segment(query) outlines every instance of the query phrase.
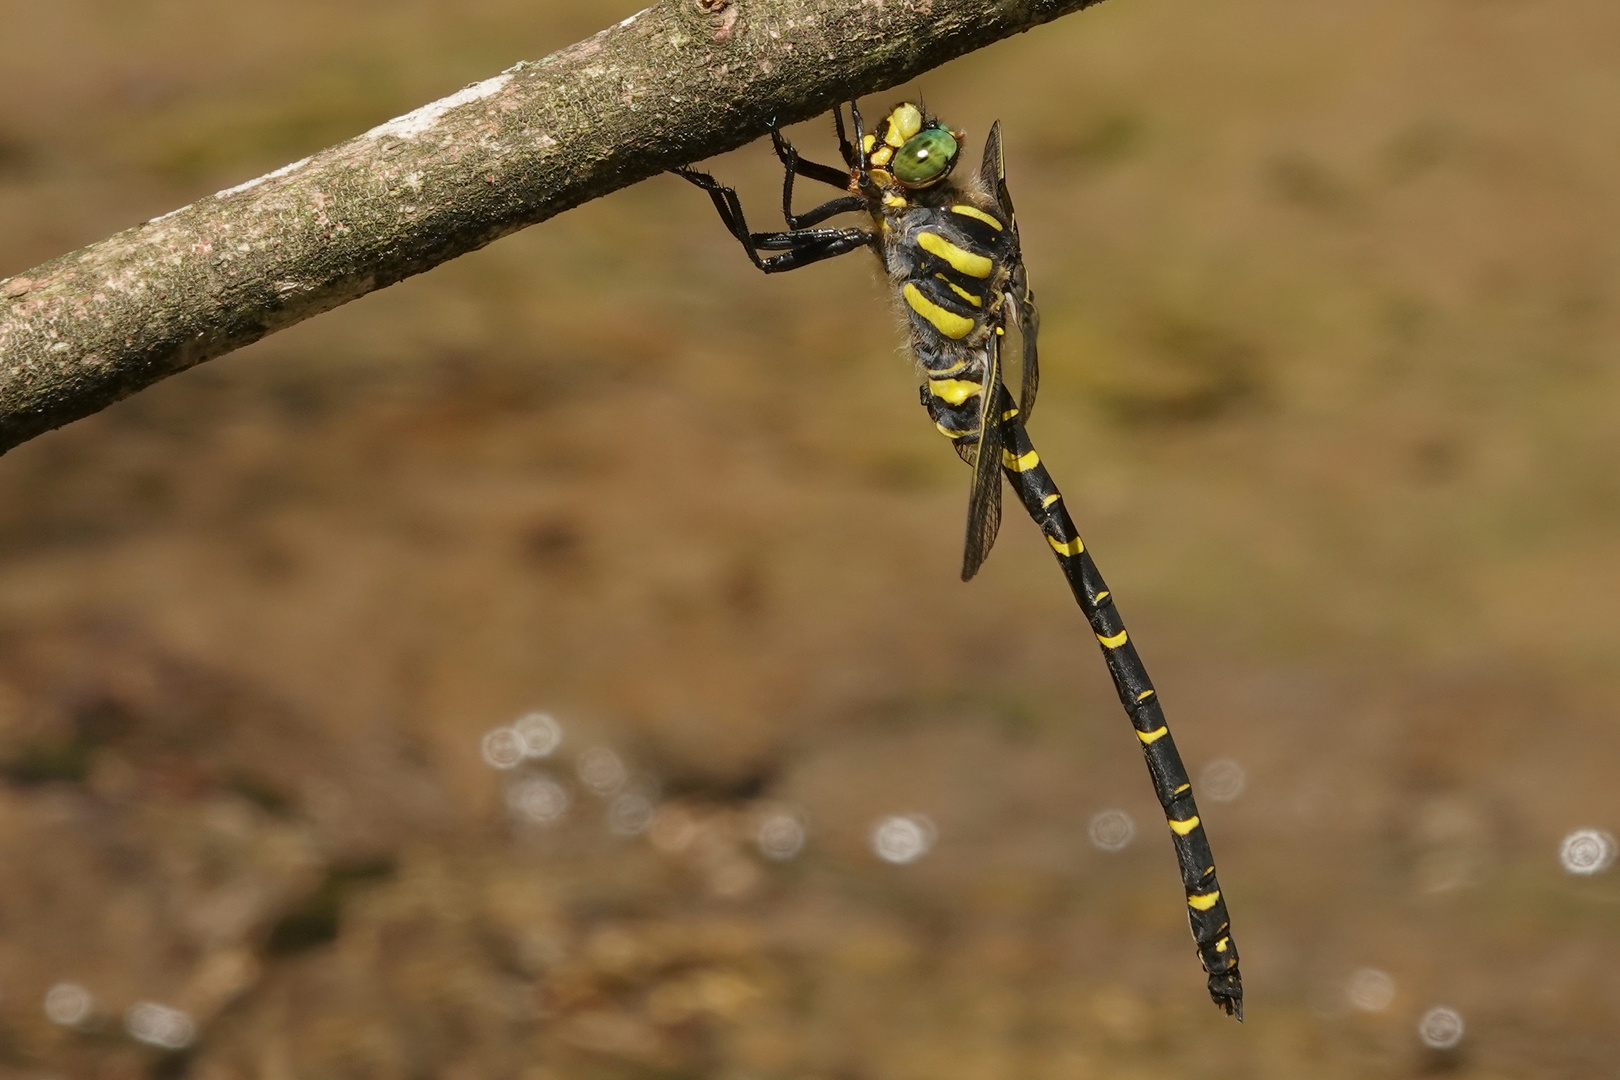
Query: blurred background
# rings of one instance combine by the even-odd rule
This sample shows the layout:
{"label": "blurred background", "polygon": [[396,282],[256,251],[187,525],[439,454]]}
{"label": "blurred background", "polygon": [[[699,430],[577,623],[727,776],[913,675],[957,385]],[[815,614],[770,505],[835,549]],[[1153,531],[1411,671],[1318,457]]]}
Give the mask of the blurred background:
{"label": "blurred background", "polygon": [[[1620,10],[1594,0],[1374,0],[1370,2],[1113,0],[867,100],[873,113],[914,92],[979,147],[999,116],[1043,325],[1043,399],[1032,429],[1127,617],[1196,781],[1245,964],[1249,1021],[1240,1027],[1210,1008],[1149,781],[1092,639],[1036,530],[1013,517],[981,576],[956,580],[968,473],[918,408],[898,315],[864,255],[769,279],[749,266],[700,193],[671,176],[647,181],[169,381],[0,458],[0,1071],[8,1079],[788,1080],[1613,1076],[1620,1047],[1620,730],[1620,219]],[[635,3],[0,0],[0,277],[275,167],[630,15]],[[766,223],[780,174],[760,143],[711,163]],[[790,131],[807,155],[836,159],[828,123]]]}

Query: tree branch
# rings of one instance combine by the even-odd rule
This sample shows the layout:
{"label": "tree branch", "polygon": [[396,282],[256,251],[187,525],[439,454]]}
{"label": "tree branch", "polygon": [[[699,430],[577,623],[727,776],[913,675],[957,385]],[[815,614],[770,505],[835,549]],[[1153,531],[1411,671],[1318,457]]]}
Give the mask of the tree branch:
{"label": "tree branch", "polygon": [[163,378],[417,273],[575,206],[668,169],[735,148],[764,134],[773,116],[786,125],[825,112],[841,100],[894,86],[958,56],[1100,0],[661,0],[633,17],[538,62],[527,62],[328,149],[0,282],[0,452],[106,406]]}

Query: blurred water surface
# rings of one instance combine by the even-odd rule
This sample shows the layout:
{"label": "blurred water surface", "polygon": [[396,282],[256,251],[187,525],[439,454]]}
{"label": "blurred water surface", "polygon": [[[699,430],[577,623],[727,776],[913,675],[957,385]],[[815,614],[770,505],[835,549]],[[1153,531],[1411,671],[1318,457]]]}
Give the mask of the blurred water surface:
{"label": "blurred water surface", "polygon": [[[967,473],[918,409],[897,317],[864,255],[767,280],[749,267],[700,194],[674,178],[653,179],[195,370],[0,458],[0,1077],[842,1080],[1154,1077],[1600,1077],[1620,1053],[1620,793],[1620,424],[1620,10],[1595,1],[1110,2],[871,98],[874,111],[909,92],[978,141],[999,116],[1044,329],[1039,441],[1127,615],[1204,799],[1251,996],[1241,1029],[1209,1008],[1145,772],[1089,635],[1034,529],[1014,519],[976,582],[955,580]],[[0,277],[277,166],[630,14],[594,4],[0,2]],[[766,222],[778,191],[775,159],[759,144],[712,163]],[[834,157],[825,123],[791,132],[808,155]]]}

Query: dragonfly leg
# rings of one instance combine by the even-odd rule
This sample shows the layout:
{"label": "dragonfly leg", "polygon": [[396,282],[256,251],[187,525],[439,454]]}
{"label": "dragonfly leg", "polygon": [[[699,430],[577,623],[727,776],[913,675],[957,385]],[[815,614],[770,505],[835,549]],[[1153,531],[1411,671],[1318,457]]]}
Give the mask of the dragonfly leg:
{"label": "dragonfly leg", "polygon": [[[708,192],[726,228],[741,244],[755,266],[767,273],[787,271],[840,255],[873,244],[873,234],[861,228],[831,229],[806,229],[783,232],[750,233],[736,190],[722,184],[708,173],[682,168],[673,170],[690,182]],[[761,257],[760,250],[781,251],[781,255]]]}

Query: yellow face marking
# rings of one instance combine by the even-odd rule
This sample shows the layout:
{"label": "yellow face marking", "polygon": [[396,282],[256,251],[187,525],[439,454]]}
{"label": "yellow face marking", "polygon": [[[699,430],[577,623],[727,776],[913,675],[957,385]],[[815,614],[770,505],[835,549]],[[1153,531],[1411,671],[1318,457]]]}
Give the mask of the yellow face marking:
{"label": "yellow face marking", "polygon": [[1185,836],[1200,824],[1199,816],[1195,815],[1187,819],[1183,820],[1167,819],[1170,828],[1176,835]]}
{"label": "yellow face marking", "polygon": [[1157,740],[1167,734],[1167,727],[1161,726],[1160,728],[1147,732],[1137,732],[1139,738],[1144,745],[1150,745]]}
{"label": "yellow face marking", "polygon": [[894,152],[894,148],[887,145],[879,149],[869,155],[869,161],[871,165],[878,166],[887,166],[892,158]]}
{"label": "yellow face marking", "polygon": [[1003,225],[991,215],[973,206],[964,204],[957,204],[950,207],[950,212],[977,220],[999,231],[1003,230]]}
{"label": "yellow face marking", "polygon": [[1060,554],[1074,556],[1084,552],[1084,546],[1080,538],[1076,537],[1074,540],[1064,543],[1049,535],[1048,540],[1053,549]]}
{"label": "yellow face marking", "polygon": [[1003,466],[1017,472],[1029,471],[1039,464],[1038,454],[1033,450],[1021,456],[1016,457],[1009,451],[1003,450]]}
{"label": "yellow face marking", "polygon": [[893,186],[894,183],[892,175],[889,171],[879,168],[870,169],[868,174],[871,180],[880,187],[888,188]]}
{"label": "yellow face marking", "polygon": [[952,282],[942,274],[935,274],[936,278],[944,282],[952,291],[975,307],[982,307],[982,298],[975,294],[971,293]]}
{"label": "yellow face marking", "polygon": [[904,103],[894,109],[888,117],[888,126],[884,136],[884,141],[894,148],[900,148],[910,139],[921,131],[923,123],[922,112],[912,103]]}
{"label": "yellow face marking", "polygon": [[950,311],[933,302],[918,289],[914,283],[908,282],[903,286],[903,297],[911,308],[947,338],[958,340],[970,333],[974,326],[973,320]]}
{"label": "yellow face marking", "polygon": [[894,190],[886,191],[882,198],[883,205],[892,208],[903,208],[907,205],[907,201],[904,197]]}
{"label": "yellow face marking", "polygon": [[978,395],[983,389],[983,384],[966,380],[944,379],[931,379],[928,383],[929,393],[953,405],[960,405],[969,398]]}
{"label": "yellow face marking", "polygon": [[1097,635],[1098,640],[1105,648],[1112,649],[1119,648],[1129,639],[1126,630],[1121,630],[1119,633],[1111,636]]}
{"label": "yellow face marking", "polygon": [[915,236],[918,246],[944,261],[954,269],[967,276],[981,279],[990,277],[994,265],[989,258],[966,251],[939,235],[931,232],[921,231]]}
{"label": "yellow face marking", "polygon": [[1221,937],[1216,943],[1214,947],[1215,951],[1219,953],[1223,953],[1227,951],[1229,946],[1230,937]]}
{"label": "yellow face marking", "polygon": [[876,144],[876,134],[867,134],[863,136],[862,143],[863,151],[870,155]]}
{"label": "yellow face marking", "polygon": [[1041,505],[1042,510],[1049,507],[1061,498],[1060,494],[1054,493],[1043,498]]}
{"label": "yellow face marking", "polygon": [[1220,899],[1219,889],[1206,894],[1188,896],[1188,905],[1196,910],[1207,911]]}
{"label": "yellow face marking", "polygon": [[1190,783],[1181,785],[1172,793],[1178,795],[1183,792],[1190,790],[1191,786]]}

